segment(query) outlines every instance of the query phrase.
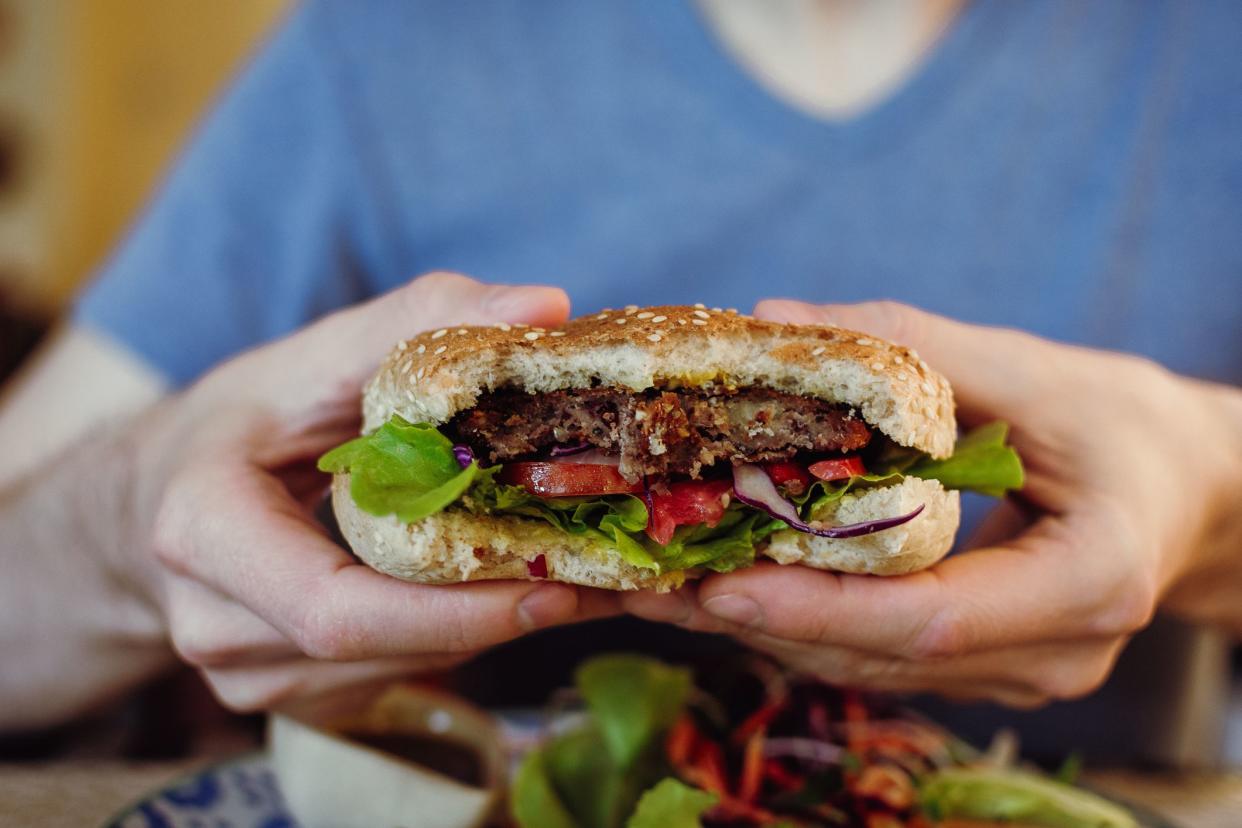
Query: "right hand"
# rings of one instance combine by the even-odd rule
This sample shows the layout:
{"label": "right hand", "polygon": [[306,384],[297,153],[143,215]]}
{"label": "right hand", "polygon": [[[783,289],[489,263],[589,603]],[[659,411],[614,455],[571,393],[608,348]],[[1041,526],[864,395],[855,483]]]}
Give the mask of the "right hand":
{"label": "right hand", "polygon": [[431,274],[367,303],[330,316],[289,337],[240,356],[214,370],[188,390],[152,409],[136,433],[136,515],[149,514],[150,542],[134,545],[136,556],[116,578],[141,579],[140,590],[162,617],[176,653],[200,670],[223,703],[238,710],[267,709],[288,698],[359,681],[442,668],[477,651],[536,629],[608,613],[613,605],[602,594],[557,582],[479,582],[443,587],[407,583],[372,571],[330,540],[310,512],[328,482],[313,466],[320,453],[358,433],[360,388],[395,342],[429,328],[504,321],[555,327],[568,316],[568,298],[557,288],[488,286],[457,275]]}

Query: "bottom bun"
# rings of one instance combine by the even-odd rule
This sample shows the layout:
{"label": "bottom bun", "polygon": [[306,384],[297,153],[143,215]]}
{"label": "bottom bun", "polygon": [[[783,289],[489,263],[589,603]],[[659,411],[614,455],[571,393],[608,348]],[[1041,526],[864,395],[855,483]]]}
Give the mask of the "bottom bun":
{"label": "bottom bun", "polygon": [[[349,474],[339,474],[333,479],[333,507],[342,533],[358,557],[374,569],[400,579],[431,584],[448,584],[475,580],[532,578],[527,564],[543,556],[548,580],[614,590],[653,589],[664,593],[683,584],[685,572],[658,574],[629,564],[607,545],[586,537],[570,535],[545,522],[519,516],[477,516],[461,510],[446,510],[409,525],[392,516],[377,517],[359,510],[349,493]],[[836,524],[853,523],[907,513],[923,503],[925,511],[908,523],[870,535],[845,539],[829,539],[791,530],[776,532],[757,551],[783,564],[798,563],[815,568],[880,575],[904,574],[931,566],[950,550],[960,517],[959,494],[944,490],[938,482],[906,477],[901,483],[846,496],[811,517]]]}

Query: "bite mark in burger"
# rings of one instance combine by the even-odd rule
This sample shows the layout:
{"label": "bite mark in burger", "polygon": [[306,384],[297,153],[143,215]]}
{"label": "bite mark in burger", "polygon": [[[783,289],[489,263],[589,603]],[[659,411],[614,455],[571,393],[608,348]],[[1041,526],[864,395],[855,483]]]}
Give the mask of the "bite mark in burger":
{"label": "bite mark in burger", "polygon": [[440,584],[487,578],[544,578],[613,589],[672,588],[696,570],[724,572],[752,564],[757,556],[845,572],[899,574],[931,566],[949,550],[959,521],[958,488],[998,495],[1022,485],[1021,466],[998,423],[958,440],[949,383],[906,348],[833,327],[784,325],[702,307],[631,307],[572,320],[558,331],[504,325],[426,332],[398,346],[364,392],[364,435],[324,455],[319,467],[335,474],[333,503],[344,535],[360,558],[380,571],[411,580]]}

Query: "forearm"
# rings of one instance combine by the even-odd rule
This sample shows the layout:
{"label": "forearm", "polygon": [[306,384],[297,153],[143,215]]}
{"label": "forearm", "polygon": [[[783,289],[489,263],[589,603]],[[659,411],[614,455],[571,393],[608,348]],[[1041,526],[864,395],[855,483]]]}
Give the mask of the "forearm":
{"label": "forearm", "polygon": [[1165,602],[1166,608],[1193,620],[1226,628],[1242,639],[1242,389],[1219,385],[1203,384],[1199,387],[1204,395],[1211,416],[1221,427],[1212,434],[1219,435],[1218,443],[1210,446],[1219,463],[1210,473],[1211,482],[1205,496],[1209,503],[1208,518],[1199,537],[1196,553],[1197,564],[1187,576],[1174,585]]}
{"label": "forearm", "polygon": [[138,482],[136,441],[142,427],[138,422],[98,432],[0,493],[0,648],[0,732],[50,726],[82,713],[127,690],[169,664],[172,659],[159,613],[149,598],[149,573],[140,571],[133,549],[145,539],[144,516],[150,512]]}

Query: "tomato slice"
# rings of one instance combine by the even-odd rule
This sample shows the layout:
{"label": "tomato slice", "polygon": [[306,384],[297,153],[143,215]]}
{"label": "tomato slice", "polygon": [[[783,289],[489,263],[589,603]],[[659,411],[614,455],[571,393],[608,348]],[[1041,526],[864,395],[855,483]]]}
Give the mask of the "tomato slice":
{"label": "tomato slice", "polygon": [[732,481],[726,479],[722,480],[697,481],[693,480],[675,482],[668,485],[666,490],[651,492],[650,513],[647,535],[663,546],[670,541],[677,526],[703,524],[714,527],[723,518],[728,502],[726,495],[732,491]]}
{"label": "tomato slice", "polygon": [[839,458],[835,458],[819,461],[810,465],[808,470],[812,476],[824,481],[832,481],[846,479],[850,477],[863,475],[867,472],[860,458],[855,455]]}
{"label": "tomato slice", "polygon": [[801,464],[791,461],[776,461],[761,464],[775,485],[784,486],[791,490],[793,494],[801,494],[814,481]]}
{"label": "tomato slice", "polygon": [[515,462],[504,464],[498,476],[500,481],[507,484],[521,486],[533,494],[544,497],[586,496],[616,494],[641,494],[643,487],[640,480],[632,483],[623,478],[616,467],[611,465],[553,462]]}

